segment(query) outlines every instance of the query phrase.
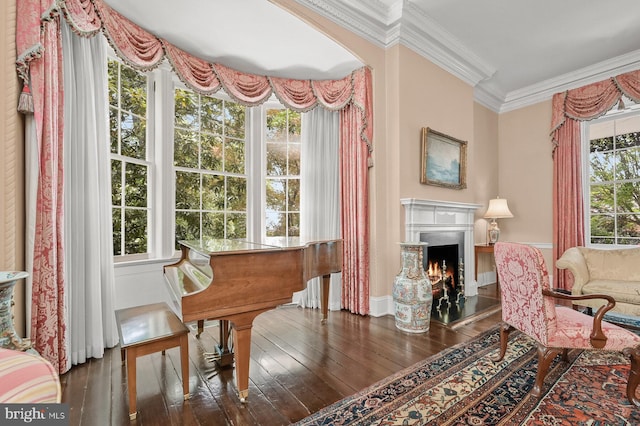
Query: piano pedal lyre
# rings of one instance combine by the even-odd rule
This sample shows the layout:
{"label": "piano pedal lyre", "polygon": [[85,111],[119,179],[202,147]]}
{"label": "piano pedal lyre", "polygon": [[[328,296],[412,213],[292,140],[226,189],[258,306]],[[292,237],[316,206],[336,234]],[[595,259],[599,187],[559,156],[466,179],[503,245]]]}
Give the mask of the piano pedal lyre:
{"label": "piano pedal lyre", "polygon": [[211,380],[214,377],[218,375],[218,369],[215,367],[212,368],[212,369],[205,371],[207,380]]}
{"label": "piano pedal lyre", "polygon": [[204,359],[211,362],[219,361],[221,358],[221,354],[217,352],[205,352],[204,354],[203,352]]}
{"label": "piano pedal lyre", "polygon": [[219,368],[223,368],[232,365],[234,360],[232,334],[233,332],[228,321],[222,320],[219,325],[220,329],[219,330],[220,333],[219,338],[220,343],[216,346],[214,352],[207,352],[203,353],[203,357],[207,361],[214,363],[213,368],[207,371],[207,380],[209,380],[217,375],[219,371]]}

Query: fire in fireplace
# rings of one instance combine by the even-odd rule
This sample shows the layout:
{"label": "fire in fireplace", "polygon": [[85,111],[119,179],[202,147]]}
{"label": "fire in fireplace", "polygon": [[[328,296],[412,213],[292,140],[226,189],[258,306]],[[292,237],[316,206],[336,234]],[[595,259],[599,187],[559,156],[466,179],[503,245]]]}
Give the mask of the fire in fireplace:
{"label": "fire in fireplace", "polygon": [[458,291],[462,290],[460,273],[461,269],[459,263],[462,258],[464,251],[464,232],[438,232],[436,233],[421,233],[420,240],[429,243],[424,247],[423,258],[423,266],[432,284],[434,298],[440,297],[443,293],[445,288],[450,297],[454,297]]}

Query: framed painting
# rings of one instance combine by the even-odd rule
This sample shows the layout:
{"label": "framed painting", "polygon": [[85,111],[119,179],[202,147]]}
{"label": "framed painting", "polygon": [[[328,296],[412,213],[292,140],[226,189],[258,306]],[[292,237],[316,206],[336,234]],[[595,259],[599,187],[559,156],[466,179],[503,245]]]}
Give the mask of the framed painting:
{"label": "framed painting", "polygon": [[424,184],[456,189],[462,189],[466,188],[466,178],[467,142],[452,137],[427,127],[422,129],[421,146],[421,183]]}

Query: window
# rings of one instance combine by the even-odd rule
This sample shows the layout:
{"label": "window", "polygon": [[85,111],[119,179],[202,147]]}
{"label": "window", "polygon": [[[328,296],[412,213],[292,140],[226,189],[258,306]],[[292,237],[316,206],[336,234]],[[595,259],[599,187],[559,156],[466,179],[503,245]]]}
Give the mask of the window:
{"label": "window", "polygon": [[149,172],[151,165],[148,158],[147,135],[147,76],[111,59],[108,63],[108,83],[111,161],[113,230],[113,255],[126,255],[145,254],[148,250],[149,217],[150,213],[148,199]]}
{"label": "window", "polygon": [[615,112],[599,120],[587,124],[588,143],[586,147],[588,161],[585,161],[588,175],[587,204],[587,242],[593,245],[640,245],[640,109],[629,112]]}
{"label": "window", "polygon": [[189,90],[178,88],[175,93],[174,152],[175,180],[175,205],[176,239],[243,238],[247,237],[247,177],[245,173],[246,158],[245,153],[245,107],[229,101],[199,95]]}
{"label": "window", "polygon": [[141,73],[111,58],[108,63],[111,137],[111,152],[114,253],[116,262],[145,258],[165,258],[172,255],[178,247],[177,241],[183,239],[288,237],[299,235],[300,215],[300,158],[301,114],[285,109],[277,101],[252,108],[240,105],[223,93],[210,96],[199,95],[186,87],[166,66],[147,73]]}
{"label": "window", "polygon": [[299,236],[300,226],[300,153],[301,119],[300,114],[286,109],[268,109],[266,115],[266,237],[286,237]]}

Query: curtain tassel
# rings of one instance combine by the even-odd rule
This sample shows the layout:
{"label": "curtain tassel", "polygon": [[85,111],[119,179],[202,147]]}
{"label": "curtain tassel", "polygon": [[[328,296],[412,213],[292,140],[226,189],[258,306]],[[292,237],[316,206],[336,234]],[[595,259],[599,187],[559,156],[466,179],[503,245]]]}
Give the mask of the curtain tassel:
{"label": "curtain tassel", "polygon": [[621,97],[618,104],[618,110],[624,110],[625,108],[625,104],[622,98],[623,97]]}
{"label": "curtain tassel", "polygon": [[25,114],[34,112],[34,106],[33,97],[30,91],[29,86],[25,84],[19,98],[18,106],[17,108],[18,112]]}

